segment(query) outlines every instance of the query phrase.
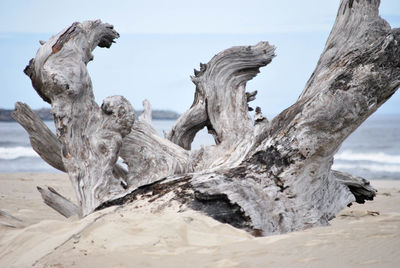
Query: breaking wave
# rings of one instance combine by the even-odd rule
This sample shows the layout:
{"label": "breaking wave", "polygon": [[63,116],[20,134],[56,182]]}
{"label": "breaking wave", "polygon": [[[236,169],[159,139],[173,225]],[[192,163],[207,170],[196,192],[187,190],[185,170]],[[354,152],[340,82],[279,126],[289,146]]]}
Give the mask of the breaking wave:
{"label": "breaking wave", "polygon": [[15,147],[0,147],[0,159],[10,160],[19,158],[24,157],[39,157],[39,155],[30,147],[26,147],[19,146]]}
{"label": "breaking wave", "polygon": [[358,163],[354,164],[341,164],[343,163],[338,164],[334,163],[336,164],[333,164],[332,169],[339,170],[349,170],[360,169],[372,172],[383,172],[396,173],[400,173],[400,165],[387,165],[367,164],[362,164]]}
{"label": "breaking wave", "polygon": [[351,151],[347,150],[344,151],[339,153],[334,156],[335,160],[354,161],[369,161],[378,163],[391,164],[400,164],[400,155],[392,155],[380,152],[372,153],[373,152],[363,153],[355,153]]}

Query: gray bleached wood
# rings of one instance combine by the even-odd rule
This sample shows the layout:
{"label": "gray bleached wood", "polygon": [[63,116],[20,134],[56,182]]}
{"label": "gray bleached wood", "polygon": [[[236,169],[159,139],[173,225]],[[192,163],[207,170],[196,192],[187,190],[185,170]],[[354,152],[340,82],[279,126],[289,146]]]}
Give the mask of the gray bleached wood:
{"label": "gray bleached wood", "polygon": [[200,71],[195,70],[192,80],[196,86],[195,99],[190,109],[179,118],[176,123],[166,137],[170,140],[184,148],[189,150],[195,134],[204,127],[207,126],[209,133],[213,135],[216,144],[224,143],[231,147],[235,142],[232,140],[239,140],[248,139],[248,135],[252,133],[252,123],[249,115],[247,102],[254,100],[257,92],[245,93],[245,84],[259,73],[259,68],[265,66],[270,63],[275,55],[274,52],[275,48],[266,42],[261,42],[255,46],[235,47],[226,50],[216,55],[206,64],[200,64]]}
{"label": "gray bleached wood", "polygon": [[[399,60],[399,30],[390,28],[386,22],[378,16],[379,1],[342,1],[334,27],[315,71],[298,101],[257,132],[253,141],[245,150],[235,147],[235,153],[245,153],[242,163],[236,166],[231,162],[230,168],[194,174],[181,190],[186,193],[188,188],[194,193],[187,198],[189,206],[193,202],[206,202],[208,207],[216,207],[222,202],[239,205],[244,215],[249,218],[247,225],[254,229],[260,229],[265,234],[280,233],[326,224],[344,207],[357,199],[347,186],[330,174],[334,156],[344,139],[352,132],[396,91],[400,83]],[[180,118],[168,137],[172,141],[185,148],[190,148],[187,144],[191,142],[192,128],[175,129],[183,122],[191,122],[190,113],[194,107],[197,115],[199,108],[194,106],[200,102],[196,100],[193,107]],[[205,207],[195,206],[217,219],[219,214],[217,210],[212,211]],[[202,96],[196,88],[196,99]],[[211,161],[216,161],[215,157],[210,157]],[[220,143],[217,134],[216,143]]]}
{"label": "gray bleached wood", "polygon": [[[61,144],[54,133],[49,129],[35,112],[26,104],[18,102],[15,105],[15,109],[12,113],[12,117],[26,130],[29,135],[32,148],[36,151],[43,160],[53,167],[63,172],[67,172],[62,161],[61,150]],[[124,185],[127,185],[128,171],[118,164],[116,164],[113,169],[113,173],[115,177],[121,179]]]}
{"label": "gray bleached wood", "polygon": [[[199,171],[222,165],[228,166],[235,162],[240,161],[252,138],[252,123],[249,115],[247,102],[255,99],[256,92],[245,94],[245,84],[258,73],[259,68],[268,64],[274,56],[274,48],[266,42],[262,42],[254,46],[234,47],[217,54],[208,64],[201,64],[201,71],[195,71],[196,76],[191,78],[196,86],[195,100],[190,110],[181,116],[171,131],[166,135],[168,140],[162,139],[152,127],[149,112],[149,103],[145,101],[143,114],[133,126],[131,133],[125,137],[120,156],[128,166],[129,172],[128,185],[133,186],[138,186],[155,181],[160,178],[172,175]],[[209,132],[213,133],[217,146],[208,146],[198,150],[188,151],[195,135],[204,126],[208,126]],[[214,99],[223,100],[222,104]],[[246,123],[241,119],[246,118]],[[207,117],[198,116],[204,114]],[[181,133],[185,133],[182,137]]]}
{"label": "gray bleached wood", "polygon": [[[86,62],[92,58],[90,52],[95,46],[85,34],[71,41],[67,36],[74,36],[76,26],[84,29],[97,22],[75,24],[46,43],[26,71],[39,95],[51,103],[64,153],[63,160],[73,182],[84,215],[96,209],[142,199],[181,202],[182,208],[199,210],[220,221],[262,235],[283,233],[327,224],[339,211],[352,202],[371,198],[376,194],[365,181],[331,170],[334,155],[342,143],[357,127],[395,92],[400,84],[400,30],[391,28],[378,14],[379,0],[342,0],[334,26],[315,70],[297,102],[269,122],[257,107],[253,124],[248,112],[248,102],[255,98],[256,93],[246,93],[245,86],[274,56],[274,48],[264,41],[254,46],[230,48],[218,54],[207,64],[202,64],[192,79],[196,86],[195,99],[190,109],[179,118],[164,140],[159,136],[151,125],[149,104],[145,103],[145,113],[132,126],[129,116],[107,118],[107,115],[116,115],[118,106],[130,110],[124,99],[106,99],[101,113],[93,100],[90,81],[86,68]],[[65,51],[56,48],[56,56],[44,63],[49,44],[56,47],[57,43],[70,44],[75,50],[63,59],[71,64],[71,68],[61,68],[58,60]],[[111,170],[119,154],[128,166],[128,189],[122,189]],[[216,145],[190,150],[194,136],[204,126],[214,137]],[[107,46],[116,35],[110,27],[103,25],[93,31],[96,40],[101,39],[102,32],[106,31]],[[99,147],[87,141],[89,136],[95,136],[107,153],[84,157],[86,153]],[[92,173],[103,183],[100,188],[93,182]],[[72,64],[69,60],[70,55],[79,59]],[[70,69],[76,70],[85,75],[79,77]],[[83,112],[89,116],[83,120],[79,116]],[[101,134],[108,128],[113,135]],[[87,189],[100,189],[97,195]],[[99,124],[103,119],[109,123]],[[55,78],[50,73],[55,70]]]}
{"label": "gray bleached wood", "polygon": [[15,105],[15,109],[12,113],[12,117],[28,132],[32,148],[40,155],[40,157],[53,167],[59,170],[64,172],[66,171],[60,154],[61,150],[61,145],[54,134],[52,132],[43,122],[36,113],[32,111],[28,105],[23,103],[17,102]]}
{"label": "gray bleached wood", "polygon": [[114,39],[120,37],[110,24],[105,24],[100,21],[87,21],[82,23],[75,23],[55,36],[51,37],[38,51],[36,56],[29,64],[24,71],[31,78],[33,87],[43,99],[51,104],[57,131],[57,137],[61,144],[62,160],[74,187],[81,212],[80,214],[84,216],[92,212],[99,204],[124,192],[123,183],[114,176],[113,169],[116,163],[123,138],[130,132],[134,121],[134,110],[128,101],[122,96],[114,96],[106,98],[100,108],[94,100],[90,78],[85,65],[94,58],[91,52],[95,47],[110,47]]}
{"label": "gray bleached wood", "polygon": [[10,219],[15,221],[22,222],[22,220],[16,217],[5,211],[0,210],[0,216],[2,216]]}
{"label": "gray bleached wood", "polygon": [[11,228],[19,228],[24,227],[23,221],[7,212],[2,210],[0,210],[0,225]]}
{"label": "gray bleached wood", "polygon": [[80,210],[77,205],[76,205],[67,199],[57,192],[51,187],[46,188],[48,189],[44,189],[40,187],[37,187],[37,188],[41,195],[45,203],[52,208],[65,217],[68,218],[75,215],[79,215],[80,211]]}
{"label": "gray bleached wood", "polygon": [[365,200],[373,200],[373,199],[376,195],[377,190],[370,185],[369,181],[366,180],[366,179],[343,172],[332,170],[330,176],[332,176],[339,182],[347,186],[355,197],[356,201],[356,202],[361,204],[365,203]]}
{"label": "gray bleached wood", "polygon": [[128,166],[128,176],[127,181],[130,189],[146,184],[170,175],[185,173],[193,171],[189,160],[190,153],[177,145],[159,136],[156,130],[151,124],[151,118],[148,114],[147,108],[150,108],[148,101],[146,105],[144,102],[144,116],[139,116],[138,121],[134,123],[130,133],[124,138],[120,153],[120,156]]}

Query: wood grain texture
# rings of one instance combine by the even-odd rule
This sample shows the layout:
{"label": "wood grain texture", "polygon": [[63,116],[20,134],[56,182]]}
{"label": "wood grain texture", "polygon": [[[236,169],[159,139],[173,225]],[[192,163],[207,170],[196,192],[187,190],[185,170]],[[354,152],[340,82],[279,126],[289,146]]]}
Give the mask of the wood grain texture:
{"label": "wood grain texture", "polygon": [[26,130],[29,135],[30,142],[32,147],[39,155],[43,159],[49,164],[53,167],[61,171],[66,172],[62,159],[61,154],[61,145],[54,133],[48,128],[34,111],[32,111],[28,105],[23,103],[17,102],[15,105],[15,109],[12,113],[12,117]]}
{"label": "wood grain texture", "polygon": [[35,59],[31,60],[24,72],[30,76],[33,86],[43,99],[51,103],[58,139],[61,144],[61,153],[63,162],[75,190],[81,211],[81,215],[86,215],[94,210],[99,204],[123,192],[124,188],[120,180],[114,176],[113,169],[116,163],[122,142],[122,138],[130,132],[134,121],[134,110],[128,101],[122,96],[114,96],[106,98],[100,108],[94,100],[91,81],[85,65],[94,58],[91,52],[96,46],[105,47],[110,47],[114,39],[120,37],[110,24],[105,24],[100,21],[87,21],[82,23],[74,23],[67,29],[52,37],[38,50]]}
{"label": "wood grain texture", "polygon": [[[251,108],[248,103],[255,99],[257,92],[246,92],[246,83],[274,58],[274,47],[264,41],[252,46],[233,47],[219,53],[206,64],[201,64],[192,79],[196,87],[194,101],[189,110],[180,117],[164,139],[159,136],[152,125],[150,102],[144,101],[144,111],[137,122],[133,122],[133,110],[128,101],[119,95],[107,98],[100,109],[94,102],[90,79],[85,66],[92,58],[91,52],[97,45],[109,47],[118,34],[110,26],[99,21],[76,23],[45,43],[25,70],[37,92],[46,101],[51,102],[57,128],[57,137],[61,144],[62,160],[76,190],[83,216],[96,209],[133,202],[138,198],[150,201],[157,197],[167,203],[173,200],[180,202],[183,209],[198,210],[218,220],[260,235],[278,234],[327,224],[343,208],[355,201],[361,203],[374,197],[376,191],[363,179],[331,170],[334,155],[344,141],[361,123],[394,94],[400,84],[400,30],[391,28],[378,14],[379,0],[342,0],[335,23],[316,68],[296,102],[269,122],[257,106],[253,121],[248,112]],[[214,145],[191,151],[191,144],[196,133],[205,126],[216,141]],[[115,164],[119,155],[129,167],[124,184],[116,178]]]}
{"label": "wood grain texture", "polygon": [[[36,151],[43,160],[53,167],[61,171],[66,172],[61,154],[61,145],[56,136],[45,124],[40,118],[27,104],[18,102],[15,105],[15,109],[12,113],[12,117],[26,130],[29,135],[32,148]],[[113,170],[114,176],[126,182],[128,173],[123,167],[116,163]]]}
{"label": "wood grain texture", "polygon": [[127,181],[130,189],[146,184],[151,183],[163,177],[176,174],[180,174],[193,171],[190,161],[190,153],[186,150],[160,136],[152,125],[151,120],[151,107],[149,102],[145,100],[143,114],[139,116],[138,121],[134,123],[130,133],[123,139],[123,143],[120,152],[120,156],[128,167],[128,176]]}
{"label": "wood grain texture", "polygon": [[51,187],[49,187],[46,189],[39,187],[37,187],[37,188],[41,195],[45,203],[52,208],[65,217],[68,218],[72,216],[77,215],[81,212],[80,211],[79,207],[72,202],[67,199],[60,194]]}

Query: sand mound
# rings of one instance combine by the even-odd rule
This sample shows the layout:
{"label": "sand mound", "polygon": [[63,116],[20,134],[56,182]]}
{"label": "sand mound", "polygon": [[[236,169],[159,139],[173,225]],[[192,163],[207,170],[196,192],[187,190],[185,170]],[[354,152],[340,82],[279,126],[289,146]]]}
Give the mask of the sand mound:
{"label": "sand mound", "polygon": [[355,205],[345,210],[332,222],[332,226],[318,228],[282,235],[258,238],[252,237],[247,233],[193,211],[182,211],[177,203],[163,208],[156,202],[151,207],[142,205],[141,200],[127,207],[113,207],[93,214],[83,219],[63,219],[41,202],[39,193],[35,189],[36,185],[50,185],[64,194],[73,194],[64,190],[71,188],[65,175],[41,174],[1,174],[0,209],[20,219],[0,215],[0,267],[192,267],[284,267],[288,266],[303,267],[397,267],[400,259],[400,182],[376,181],[379,193],[375,201],[362,205]]}

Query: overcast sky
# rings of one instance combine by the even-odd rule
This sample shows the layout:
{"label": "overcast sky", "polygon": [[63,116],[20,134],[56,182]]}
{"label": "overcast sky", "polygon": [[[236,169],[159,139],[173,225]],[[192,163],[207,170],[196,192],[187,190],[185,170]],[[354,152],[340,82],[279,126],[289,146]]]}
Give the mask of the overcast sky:
{"label": "overcast sky", "polygon": [[[258,77],[248,84],[248,90],[260,90],[255,105],[261,106],[266,114],[274,115],[293,103],[301,92],[318,59],[335,18],[339,0],[270,1],[266,0],[227,1],[207,0],[198,1],[178,0],[158,1],[154,0],[136,1],[78,1],[0,0],[0,108],[12,108],[16,100],[24,101],[35,108],[47,106],[33,90],[28,79],[22,72],[29,59],[33,57],[39,47],[38,39],[47,40],[51,34],[55,34],[75,21],[98,19],[113,24],[122,37],[108,50],[99,48],[94,52],[95,60],[88,65],[93,82],[96,99],[99,103],[107,96],[117,94],[125,95],[136,109],[140,109],[142,99],[148,98],[155,108],[171,109],[180,112],[186,111],[193,99],[194,88],[189,77],[200,62],[208,62],[214,54],[234,45],[251,45],[261,41],[268,41],[277,47],[277,56],[270,65],[262,69]],[[400,0],[382,0],[380,14],[394,27],[400,27]],[[400,94],[396,93],[393,98],[380,108],[380,113],[400,113]]]}

